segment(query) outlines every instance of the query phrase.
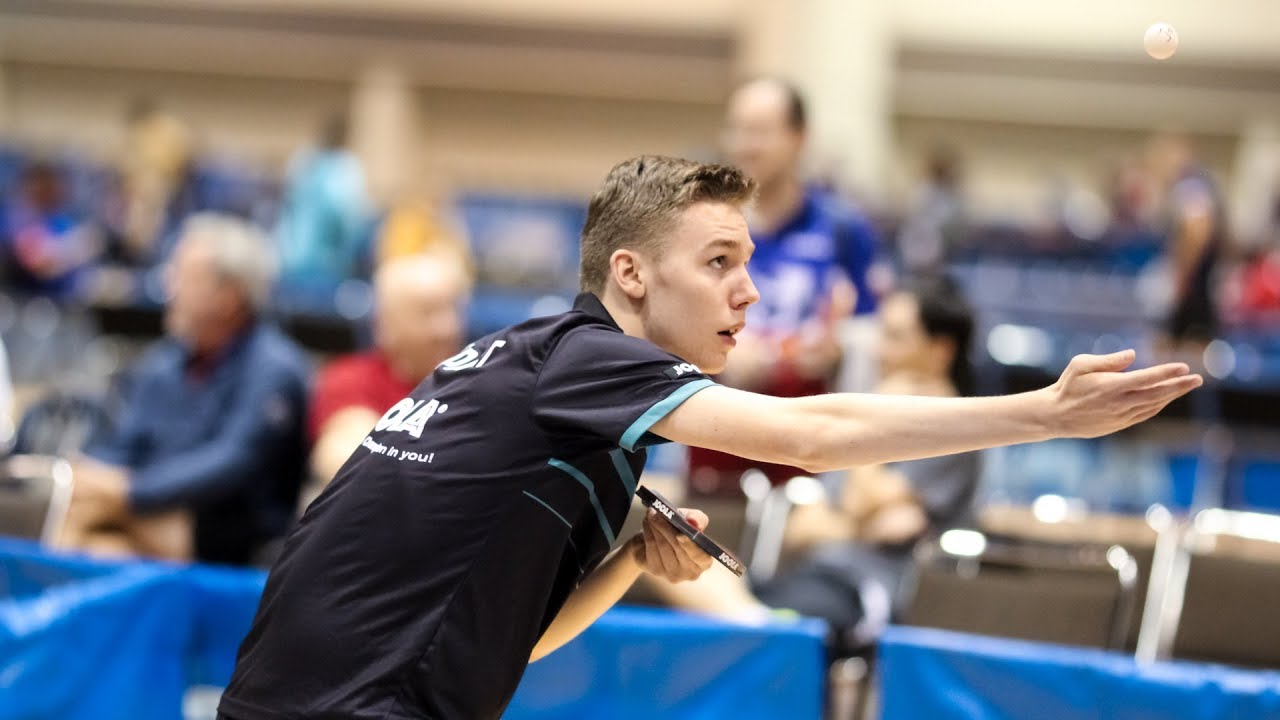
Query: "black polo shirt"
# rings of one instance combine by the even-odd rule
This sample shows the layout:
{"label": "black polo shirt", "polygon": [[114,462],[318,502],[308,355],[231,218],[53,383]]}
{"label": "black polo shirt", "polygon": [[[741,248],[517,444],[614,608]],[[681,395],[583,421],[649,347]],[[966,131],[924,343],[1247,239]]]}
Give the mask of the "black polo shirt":
{"label": "black polo shirt", "polygon": [[693,394],[713,384],[700,370],[648,342],[623,334],[595,295],[583,294],[568,313],[530,321],[480,339],[444,363],[409,396],[388,411],[300,521],[268,579],[253,627],[241,647],[235,672],[219,710],[235,720],[266,718],[498,718],[516,689],[534,645],[577,585],[606,555],[626,517],[645,459],[645,446],[661,441],[648,428]]}

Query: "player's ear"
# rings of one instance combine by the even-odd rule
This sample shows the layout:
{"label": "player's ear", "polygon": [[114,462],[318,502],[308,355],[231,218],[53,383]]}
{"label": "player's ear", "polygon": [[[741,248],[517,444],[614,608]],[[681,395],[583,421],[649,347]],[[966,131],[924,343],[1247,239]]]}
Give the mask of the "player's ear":
{"label": "player's ear", "polygon": [[634,300],[641,300],[645,294],[645,284],[641,274],[642,258],[632,250],[621,248],[613,252],[610,258],[610,272],[613,279],[626,296]]}

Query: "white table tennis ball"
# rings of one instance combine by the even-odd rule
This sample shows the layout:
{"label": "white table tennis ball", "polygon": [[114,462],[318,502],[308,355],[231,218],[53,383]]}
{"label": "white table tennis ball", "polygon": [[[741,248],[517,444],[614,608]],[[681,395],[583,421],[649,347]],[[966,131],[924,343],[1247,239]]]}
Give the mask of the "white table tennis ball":
{"label": "white table tennis ball", "polygon": [[1144,37],[1144,47],[1149,56],[1158,60],[1164,60],[1174,55],[1178,47],[1179,41],[1178,36],[1174,28],[1167,23],[1157,22],[1148,28]]}

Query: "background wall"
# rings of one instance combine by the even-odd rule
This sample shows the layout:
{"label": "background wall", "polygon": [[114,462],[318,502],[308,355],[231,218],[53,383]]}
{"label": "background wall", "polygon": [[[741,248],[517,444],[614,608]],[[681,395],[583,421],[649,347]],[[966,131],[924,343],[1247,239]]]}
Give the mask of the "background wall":
{"label": "background wall", "polygon": [[[413,136],[414,157],[370,158],[377,188],[393,195],[429,176],[431,184],[582,195],[617,158],[643,151],[708,155],[714,151],[721,100],[737,75],[757,71],[781,72],[796,78],[814,99],[815,162],[870,201],[900,204],[915,181],[922,153],[944,140],[970,158],[971,191],[979,211],[1033,217],[1051,169],[1081,183],[1097,186],[1107,169],[1099,158],[1137,147],[1152,128],[1177,127],[1197,134],[1207,159],[1232,189],[1239,143],[1262,143],[1280,115],[1280,49],[1268,35],[1280,20],[1280,5],[1262,0],[1027,3],[1010,0],[869,2],[738,0],[628,3],[413,0],[297,0],[277,1],[11,0],[0,4],[0,124],[17,139],[52,146],[72,138],[104,153],[115,144],[128,98],[152,94],[190,120],[210,147],[245,160],[278,168],[330,112],[351,108],[359,122]],[[1182,35],[1182,48],[1173,60],[1158,64],[1141,53],[1141,33],[1157,18],[1172,22]],[[373,91],[380,67],[399,79]],[[376,120],[386,111],[405,115],[399,123]]]}

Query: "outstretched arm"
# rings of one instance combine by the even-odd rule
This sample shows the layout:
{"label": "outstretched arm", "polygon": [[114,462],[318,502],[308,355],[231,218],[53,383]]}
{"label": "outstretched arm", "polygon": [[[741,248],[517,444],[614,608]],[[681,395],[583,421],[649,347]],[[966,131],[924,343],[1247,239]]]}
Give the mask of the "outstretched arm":
{"label": "outstretched arm", "polygon": [[1185,364],[1173,363],[1124,373],[1135,357],[1131,350],[1104,356],[1077,355],[1054,385],[1032,392],[998,397],[952,398],[851,394],[833,394],[799,398],[776,398],[715,386],[696,393],[652,427],[654,433],[671,441],[717,450],[755,460],[797,466],[814,473],[868,464],[907,460],[1062,437],[1093,437],[1108,434],[1153,417],[1170,402],[1203,383]]}

